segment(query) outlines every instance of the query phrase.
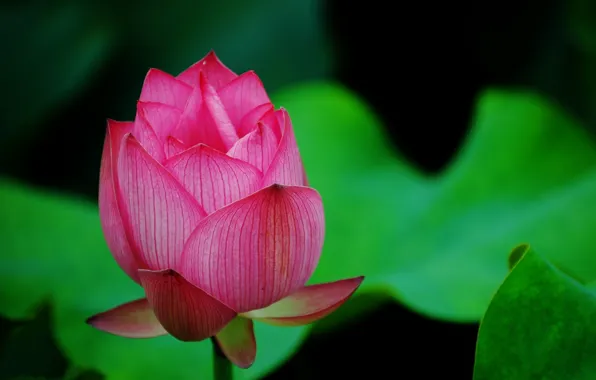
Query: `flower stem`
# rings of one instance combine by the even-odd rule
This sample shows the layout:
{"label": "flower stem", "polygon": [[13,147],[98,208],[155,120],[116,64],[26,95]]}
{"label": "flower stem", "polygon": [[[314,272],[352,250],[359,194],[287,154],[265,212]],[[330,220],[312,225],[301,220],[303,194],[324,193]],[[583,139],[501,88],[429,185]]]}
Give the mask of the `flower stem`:
{"label": "flower stem", "polygon": [[233,370],[231,362],[230,362],[222,351],[218,343],[214,337],[211,338],[213,350],[213,368],[214,380],[232,380],[233,376]]}

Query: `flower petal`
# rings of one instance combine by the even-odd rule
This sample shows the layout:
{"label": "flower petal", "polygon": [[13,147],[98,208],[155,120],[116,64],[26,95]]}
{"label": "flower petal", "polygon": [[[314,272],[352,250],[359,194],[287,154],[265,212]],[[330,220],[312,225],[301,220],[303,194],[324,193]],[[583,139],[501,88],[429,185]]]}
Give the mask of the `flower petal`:
{"label": "flower petal", "polygon": [[272,103],[267,103],[256,107],[244,115],[241,121],[239,126],[237,126],[238,136],[242,137],[251,132],[255,129],[259,120],[265,115],[270,112],[274,112],[274,107]]}
{"label": "flower petal", "polygon": [[132,134],[147,152],[160,163],[165,159],[163,144],[149,122],[146,118],[139,102],[137,105],[137,112],[134,123]]}
{"label": "flower petal", "polygon": [[305,185],[305,178],[304,169],[296,141],[289,116],[286,110],[282,109],[279,111],[282,116],[282,120],[281,124],[283,133],[278,149],[269,167],[265,173],[263,181],[263,186],[267,186],[276,183],[291,186],[301,186]]}
{"label": "flower petal", "polygon": [[321,198],[317,191],[310,188],[273,185],[218,210],[201,221],[186,243],[180,266],[181,273],[192,283],[204,290],[239,313],[265,307],[296,291],[302,287],[314,271],[319,258],[324,236],[324,218]]}
{"label": "flower petal", "polygon": [[248,318],[257,319],[263,322],[276,325],[295,326],[308,324],[327,316],[338,308],[353,294],[363,281],[364,277],[362,276],[328,283],[307,286],[271,305],[265,308],[248,312],[242,315]]}
{"label": "flower petal", "polygon": [[91,317],[86,322],[97,329],[116,335],[129,338],[148,338],[166,335],[167,331],[161,326],[146,298],[142,298],[119,306]]}
{"label": "flower petal", "polygon": [[197,86],[200,73],[203,72],[207,77],[211,85],[217,90],[230,82],[238,76],[224,65],[212,50],[205,57],[187,69],[177,76],[177,79],[184,82],[193,87]]}
{"label": "flower petal", "polygon": [[150,69],[145,78],[139,100],[145,102],[156,102],[166,104],[177,108],[181,110],[183,109],[189,96],[192,91],[192,87],[168,74],[157,69]]}
{"label": "flower petal", "polygon": [[171,134],[178,124],[181,116],[181,111],[175,107],[160,103],[152,102],[144,102],[138,101],[138,110],[143,114],[144,118],[152,128],[156,135],[161,141],[165,141],[167,137]]}
{"label": "flower petal", "polygon": [[277,140],[271,129],[266,125],[262,123],[258,123],[255,130],[238,140],[228,152],[228,156],[247,162],[254,166],[262,172],[265,172],[274,158],[277,147]]}
{"label": "flower petal", "polygon": [[218,91],[219,96],[232,124],[237,128],[239,128],[242,120],[245,115],[256,107],[265,104],[272,104],[259,77],[252,71],[248,71],[236,78]]}
{"label": "flower petal", "polygon": [[231,362],[237,366],[244,369],[249,368],[254,362],[256,355],[256,343],[253,326],[253,322],[249,319],[240,317],[236,317],[225,327],[218,333],[215,337],[222,351]]}
{"label": "flower petal", "polygon": [[213,125],[215,126],[226,149],[231,148],[234,143],[239,139],[235,128],[221,100],[214,87],[210,85],[203,73],[199,74],[199,85],[202,93],[204,106],[213,120]]}
{"label": "flower petal", "polygon": [[101,224],[104,235],[108,248],[121,268],[130,278],[139,284],[138,272],[137,274],[138,265],[127,239],[119,209],[116,196],[117,174],[116,165],[120,148],[124,135],[132,130],[133,124],[130,122],[120,122],[112,120],[108,120],[107,130],[103,148],[100,170],[99,193],[98,201]]}
{"label": "flower petal", "polygon": [[201,218],[206,215],[197,202],[168,171],[151,157],[141,146],[133,136],[129,134],[122,146],[118,164],[120,191],[119,205],[121,210],[127,210],[122,215],[126,229],[129,233],[128,240],[136,251],[138,258],[144,261],[142,268],[157,270],[175,266],[180,257],[184,243]]}
{"label": "flower petal", "polygon": [[236,312],[231,309],[200,289],[191,284],[179,274],[173,270],[152,271],[140,269],[139,274],[142,285],[145,290],[148,301],[161,325],[174,337],[183,341],[199,341],[211,337],[217,333],[236,316]]}
{"label": "flower petal", "polygon": [[203,144],[200,144],[173,157],[166,162],[165,166],[199,202],[205,211],[209,214],[222,207],[247,196],[257,190],[262,176],[259,170],[247,163],[230,157]]}
{"label": "flower petal", "polygon": [[184,144],[179,140],[174,137],[170,136],[166,137],[166,141],[164,149],[166,154],[166,158],[169,158],[185,150],[186,148],[185,144]]}
{"label": "flower petal", "polygon": [[211,115],[205,104],[201,87],[197,85],[190,96],[185,108],[182,114],[178,125],[172,135],[183,142],[187,146],[193,146],[200,143],[205,144],[219,150],[226,151],[226,147],[223,141]]}

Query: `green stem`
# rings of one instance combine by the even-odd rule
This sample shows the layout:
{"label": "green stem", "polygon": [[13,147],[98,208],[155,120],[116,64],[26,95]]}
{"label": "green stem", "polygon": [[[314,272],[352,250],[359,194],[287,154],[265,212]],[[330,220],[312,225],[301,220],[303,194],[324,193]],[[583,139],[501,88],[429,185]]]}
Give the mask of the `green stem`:
{"label": "green stem", "polygon": [[233,368],[231,363],[222,351],[218,343],[214,337],[211,338],[213,350],[213,366],[214,380],[233,380]]}

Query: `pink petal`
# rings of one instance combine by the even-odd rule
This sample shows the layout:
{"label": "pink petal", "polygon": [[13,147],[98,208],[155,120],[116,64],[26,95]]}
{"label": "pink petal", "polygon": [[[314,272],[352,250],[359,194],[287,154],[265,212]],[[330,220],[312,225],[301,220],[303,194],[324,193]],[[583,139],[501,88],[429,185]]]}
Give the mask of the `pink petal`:
{"label": "pink petal", "polygon": [[219,96],[232,124],[239,129],[242,120],[245,115],[256,107],[265,104],[271,104],[270,100],[260,79],[253,71],[249,71],[236,78],[218,91]]}
{"label": "pink petal", "polygon": [[260,121],[264,124],[271,128],[272,131],[274,132],[278,142],[282,140],[281,139],[283,134],[283,130],[285,126],[285,117],[287,116],[287,112],[284,109],[274,110],[275,111],[264,113]]}
{"label": "pink petal", "polygon": [[167,137],[171,134],[178,124],[181,116],[181,111],[174,107],[160,103],[150,102],[138,102],[138,108],[144,117],[144,119],[152,128],[155,132],[157,136],[161,141],[165,141]]}
{"label": "pink petal", "polygon": [[148,300],[162,326],[173,336],[182,341],[199,341],[211,337],[217,333],[236,316],[236,312],[190,283],[174,270],[168,269],[160,271],[139,270],[140,279]]}
{"label": "pink petal", "polygon": [[247,163],[230,157],[203,144],[200,144],[168,160],[164,166],[172,173],[197,200],[202,206],[205,211],[209,214],[222,207],[247,196],[257,190],[261,179],[261,173],[253,166]]}
{"label": "pink petal", "polygon": [[204,219],[190,237],[185,246],[181,263],[181,272],[189,281],[207,292],[239,313],[265,307],[294,292],[303,286],[314,270],[319,258],[324,236],[324,218],[321,198],[317,191],[310,188],[273,185],[218,210]]}
{"label": "pink petal", "polygon": [[269,167],[265,173],[263,181],[263,186],[267,186],[276,183],[291,186],[301,186],[305,185],[305,177],[303,165],[293,131],[289,116],[286,110],[282,109],[279,111],[282,116],[282,120],[281,124],[283,128],[283,134],[277,151]]}
{"label": "pink petal", "polygon": [[100,170],[99,197],[98,201],[101,224],[105,239],[109,249],[118,264],[127,275],[136,282],[140,282],[137,272],[138,265],[129,245],[124,229],[117,202],[115,184],[118,183],[116,177],[116,165],[121,143],[125,134],[132,130],[133,124],[129,122],[121,122],[108,120],[108,125],[104,143]]}
{"label": "pink petal", "polygon": [[274,107],[272,103],[267,103],[256,107],[247,113],[242,119],[239,126],[237,126],[238,136],[242,137],[251,132],[255,129],[259,120],[265,115],[270,112],[274,112]]}
{"label": "pink petal", "polygon": [[128,212],[122,213],[125,229],[128,233],[128,239],[138,253],[137,257],[142,258],[145,265],[140,267],[156,270],[175,266],[179,260],[184,242],[197,225],[200,219],[206,215],[197,202],[167,170],[150,156],[132,136],[128,136],[123,144],[118,164],[120,189],[121,193],[119,204],[120,208]]}
{"label": "pink petal", "polygon": [[227,113],[223,103],[216,91],[214,87],[209,84],[205,76],[201,73],[199,76],[199,83],[203,98],[204,105],[213,120],[213,125],[215,126],[226,149],[231,148],[234,143],[238,140],[238,136],[235,127]]}
{"label": "pink petal", "polygon": [[162,142],[159,138],[149,122],[146,118],[139,102],[137,105],[137,112],[134,123],[132,134],[149,154],[160,163],[164,161],[165,155]]}
{"label": "pink petal", "polygon": [[256,342],[254,334],[253,323],[250,319],[240,317],[236,317],[215,336],[218,343],[222,351],[231,362],[237,366],[244,369],[249,368],[254,362],[256,355]]}
{"label": "pink petal", "polygon": [[136,301],[129,302],[99,314],[95,315],[87,320],[87,323],[100,330],[116,335],[129,338],[149,338],[168,334],[156,317],[146,298],[135,300]]}
{"label": "pink petal", "polygon": [[166,154],[166,158],[169,158],[185,150],[186,148],[185,144],[184,144],[179,140],[169,135],[166,139],[166,143],[164,149]]}
{"label": "pink petal", "polygon": [[171,135],[185,143],[186,146],[192,146],[201,143],[205,144],[219,150],[226,151],[226,147],[215,124],[214,120],[206,106],[204,101],[204,97],[200,86],[196,86],[191,95],[181,116],[179,124]]}
{"label": "pink petal", "polygon": [[228,156],[247,162],[254,166],[262,172],[265,172],[274,158],[277,147],[277,140],[274,134],[269,127],[262,123],[259,123],[254,131],[246,135],[236,142],[232,148],[227,152]]}
{"label": "pink petal", "polygon": [[182,81],[194,87],[198,84],[200,72],[203,72],[207,77],[211,85],[217,90],[223,87],[237,77],[237,75],[224,65],[219,59],[213,51],[211,51],[202,59],[187,69],[177,76],[177,79]]}
{"label": "pink petal", "polygon": [[363,281],[364,277],[362,276],[328,283],[307,286],[271,305],[265,308],[248,312],[242,315],[246,317],[260,320],[267,323],[276,325],[297,326],[311,323],[328,315],[338,308],[353,294]]}
{"label": "pink petal", "polygon": [[145,79],[139,100],[145,102],[157,102],[173,106],[181,110],[183,109],[192,90],[192,87],[168,74],[162,71],[155,69],[150,69],[145,78]]}

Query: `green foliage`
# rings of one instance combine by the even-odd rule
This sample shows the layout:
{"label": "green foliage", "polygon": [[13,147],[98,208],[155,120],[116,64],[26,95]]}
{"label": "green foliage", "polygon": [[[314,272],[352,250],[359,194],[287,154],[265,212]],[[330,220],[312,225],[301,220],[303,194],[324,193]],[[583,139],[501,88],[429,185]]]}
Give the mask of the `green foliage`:
{"label": "green foliage", "polygon": [[555,380],[559,379],[580,380],[593,379],[596,375],[596,366],[593,359],[596,354],[596,341],[592,338],[596,333],[596,297],[588,288],[562,272],[527,246],[523,244],[513,252],[518,261],[495,295],[482,321],[477,344],[474,380],[495,380],[506,379],[517,380],[534,379]]}
{"label": "green foliage", "polygon": [[557,264],[587,280],[596,278],[596,260],[592,248],[596,243],[593,227],[596,223],[596,213],[591,205],[596,193],[596,149],[588,134],[558,107],[533,93],[492,90],[481,95],[470,135],[459,154],[446,172],[436,178],[426,178],[413,171],[389,149],[378,122],[364,105],[339,88],[322,84],[293,89],[275,99],[291,113],[311,185],[320,190],[326,207],[327,231],[324,253],[313,280],[317,282],[364,274],[367,278],[363,285],[363,291],[388,293],[420,312],[439,318],[462,321],[477,321],[486,309],[491,296],[507,273],[507,261],[504,252],[521,241],[529,241]]}

